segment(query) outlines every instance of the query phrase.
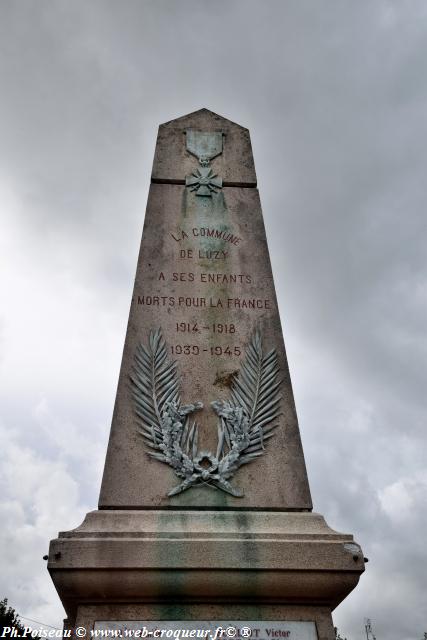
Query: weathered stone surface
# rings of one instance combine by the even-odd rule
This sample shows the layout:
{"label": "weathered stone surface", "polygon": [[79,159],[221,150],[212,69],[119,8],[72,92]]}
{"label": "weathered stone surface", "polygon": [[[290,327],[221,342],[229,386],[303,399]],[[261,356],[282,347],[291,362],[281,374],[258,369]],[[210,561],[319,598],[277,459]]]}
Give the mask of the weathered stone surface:
{"label": "weathered stone surface", "polygon": [[[227,210],[220,221],[197,211],[188,212],[181,201],[188,195],[182,186],[161,184],[151,187],[135,284],[100,501],[100,508],[209,506],[239,508],[311,509],[311,502],[276,299],[258,193],[256,189],[224,188]],[[129,379],[138,342],[147,343],[149,332],[161,326],[163,335],[177,362],[182,381],[182,398],[185,403],[202,401],[205,408],[194,416],[200,426],[200,446],[215,451],[217,444],[217,417],[210,406],[212,400],[229,398],[231,378],[240,369],[247,345],[256,327],[260,327],[263,333],[265,350],[275,348],[279,356],[282,400],[279,427],[271,440],[267,441],[265,455],[237,471],[233,484],[244,489],[245,497],[237,498],[207,487],[192,488],[170,499],[166,494],[178,481],[169,466],[148,458],[142,438],[138,435]],[[225,224],[239,241],[237,245],[201,236],[207,229],[221,229]],[[220,334],[216,330],[221,324],[234,332]],[[198,331],[177,331],[177,327],[192,328],[197,325]],[[211,259],[203,257],[210,251],[219,257]],[[237,283],[223,283],[236,275]],[[215,355],[215,351],[228,351],[230,355]],[[213,283],[208,279],[219,279],[219,284]],[[191,354],[185,354],[187,344]]]}
{"label": "weathered stone surface", "polygon": [[[321,515],[312,513],[209,511],[188,510],[179,512],[155,510],[111,511],[90,512],[82,525],[73,531],[62,533],[51,544],[48,567],[69,616],[74,618],[78,605],[102,600],[146,603],[159,600],[171,607],[179,601],[181,607],[195,603],[218,604],[222,602],[256,604],[261,608],[273,604],[334,608],[355,587],[364,568],[363,554],[351,535],[342,534],[329,528]],[[233,619],[228,608],[221,619]],[[176,612],[175,619],[186,619]],[[311,619],[316,620],[314,609]]]}
{"label": "weathered stone surface", "polygon": [[[255,184],[255,175],[248,131],[204,109],[160,127],[152,176],[161,184],[151,184],[112,425],[99,504],[100,508],[218,507],[223,508],[312,509],[311,501],[282,333],[258,191],[249,185]],[[199,450],[208,450],[215,454],[218,442],[218,418],[210,405],[212,401],[229,399],[231,382],[241,368],[247,346],[257,328],[262,332],[264,351],[276,348],[279,359],[282,397],[279,425],[272,439],[266,442],[265,455],[238,470],[231,482],[233,488],[244,491],[242,499],[201,484],[170,498],[167,493],[180,483],[171,467],[148,457],[143,440],[138,433],[130,377],[138,344],[147,344],[150,332],[160,327],[172,360],[178,363],[178,374],[181,378],[181,398],[184,403],[202,402],[205,407],[194,416],[199,426]],[[246,184],[245,188],[225,187],[208,197],[202,197],[187,187],[174,183],[178,174],[182,180],[198,167],[198,159],[186,150],[184,129],[225,132],[221,153],[211,161],[223,182]],[[215,148],[221,146],[216,137]]]}

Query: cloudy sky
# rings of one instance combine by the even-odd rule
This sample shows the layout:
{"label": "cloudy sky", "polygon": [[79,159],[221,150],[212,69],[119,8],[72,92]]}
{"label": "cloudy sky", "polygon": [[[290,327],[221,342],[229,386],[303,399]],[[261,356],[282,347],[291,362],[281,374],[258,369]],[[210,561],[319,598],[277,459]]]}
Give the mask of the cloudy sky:
{"label": "cloudy sky", "polygon": [[1,558],[0,593],[24,616],[60,627],[63,611],[42,559],[56,533],[78,525],[87,511],[96,507],[117,381],[158,124],[205,107],[250,128],[277,290],[314,504],[333,527],[354,534],[370,561],[357,589],[335,612],[335,621],[350,640],[364,639],[363,619],[370,616],[378,640],[420,640],[427,629],[427,580],[425,538],[427,527],[426,418],[427,304],[426,261],[427,73],[427,5],[424,0],[257,0],[90,0],[3,0],[0,4],[0,358]]}

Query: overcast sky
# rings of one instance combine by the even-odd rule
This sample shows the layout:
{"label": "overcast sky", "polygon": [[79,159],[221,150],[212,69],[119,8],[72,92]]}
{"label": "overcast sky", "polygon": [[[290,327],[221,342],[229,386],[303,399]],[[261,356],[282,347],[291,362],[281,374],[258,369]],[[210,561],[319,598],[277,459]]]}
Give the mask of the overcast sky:
{"label": "overcast sky", "polygon": [[0,367],[1,547],[0,598],[6,596],[22,615],[59,627],[64,614],[42,558],[56,532],[77,526],[87,511],[96,508],[117,382],[158,125],[204,106],[250,129],[273,267],[314,505],[332,527],[353,534],[370,560],[357,588],[335,612],[335,621],[349,640],[364,639],[363,617],[371,617],[377,640],[420,640],[427,629],[426,533],[427,529],[426,415],[427,307],[426,259],[427,79],[427,3],[423,0],[378,1],[128,0],[1,0],[0,5]]}

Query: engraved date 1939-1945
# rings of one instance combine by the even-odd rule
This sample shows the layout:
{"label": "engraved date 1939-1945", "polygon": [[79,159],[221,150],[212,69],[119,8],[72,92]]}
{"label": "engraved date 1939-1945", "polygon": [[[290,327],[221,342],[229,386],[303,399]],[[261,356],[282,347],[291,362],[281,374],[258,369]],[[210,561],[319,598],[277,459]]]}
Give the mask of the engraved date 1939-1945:
{"label": "engraved date 1939-1945", "polygon": [[203,348],[196,345],[182,345],[178,344],[170,346],[172,355],[190,355],[197,356],[206,353],[215,356],[226,356],[230,357],[232,356],[239,357],[242,352],[240,346],[221,346],[219,345]]}
{"label": "engraved date 1939-1945", "polygon": [[193,333],[198,333],[203,330],[210,331],[217,334],[233,334],[236,332],[236,328],[234,324],[222,323],[215,323],[207,325],[202,325],[196,322],[189,323],[187,322],[180,322],[176,324],[176,332]]}

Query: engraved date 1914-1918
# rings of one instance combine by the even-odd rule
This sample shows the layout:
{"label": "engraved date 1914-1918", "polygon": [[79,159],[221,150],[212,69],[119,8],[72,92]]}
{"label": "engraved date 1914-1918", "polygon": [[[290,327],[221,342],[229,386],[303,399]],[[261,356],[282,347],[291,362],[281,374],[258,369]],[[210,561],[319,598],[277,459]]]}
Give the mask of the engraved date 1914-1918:
{"label": "engraved date 1914-1918", "polygon": [[192,323],[184,322],[176,322],[176,332],[193,333],[198,333],[204,330],[210,331],[217,334],[233,334],[236,332],[236,328],[235,324],[231,323],[215,323],[207,325],[202,325],[196,322],[190,322]]}

